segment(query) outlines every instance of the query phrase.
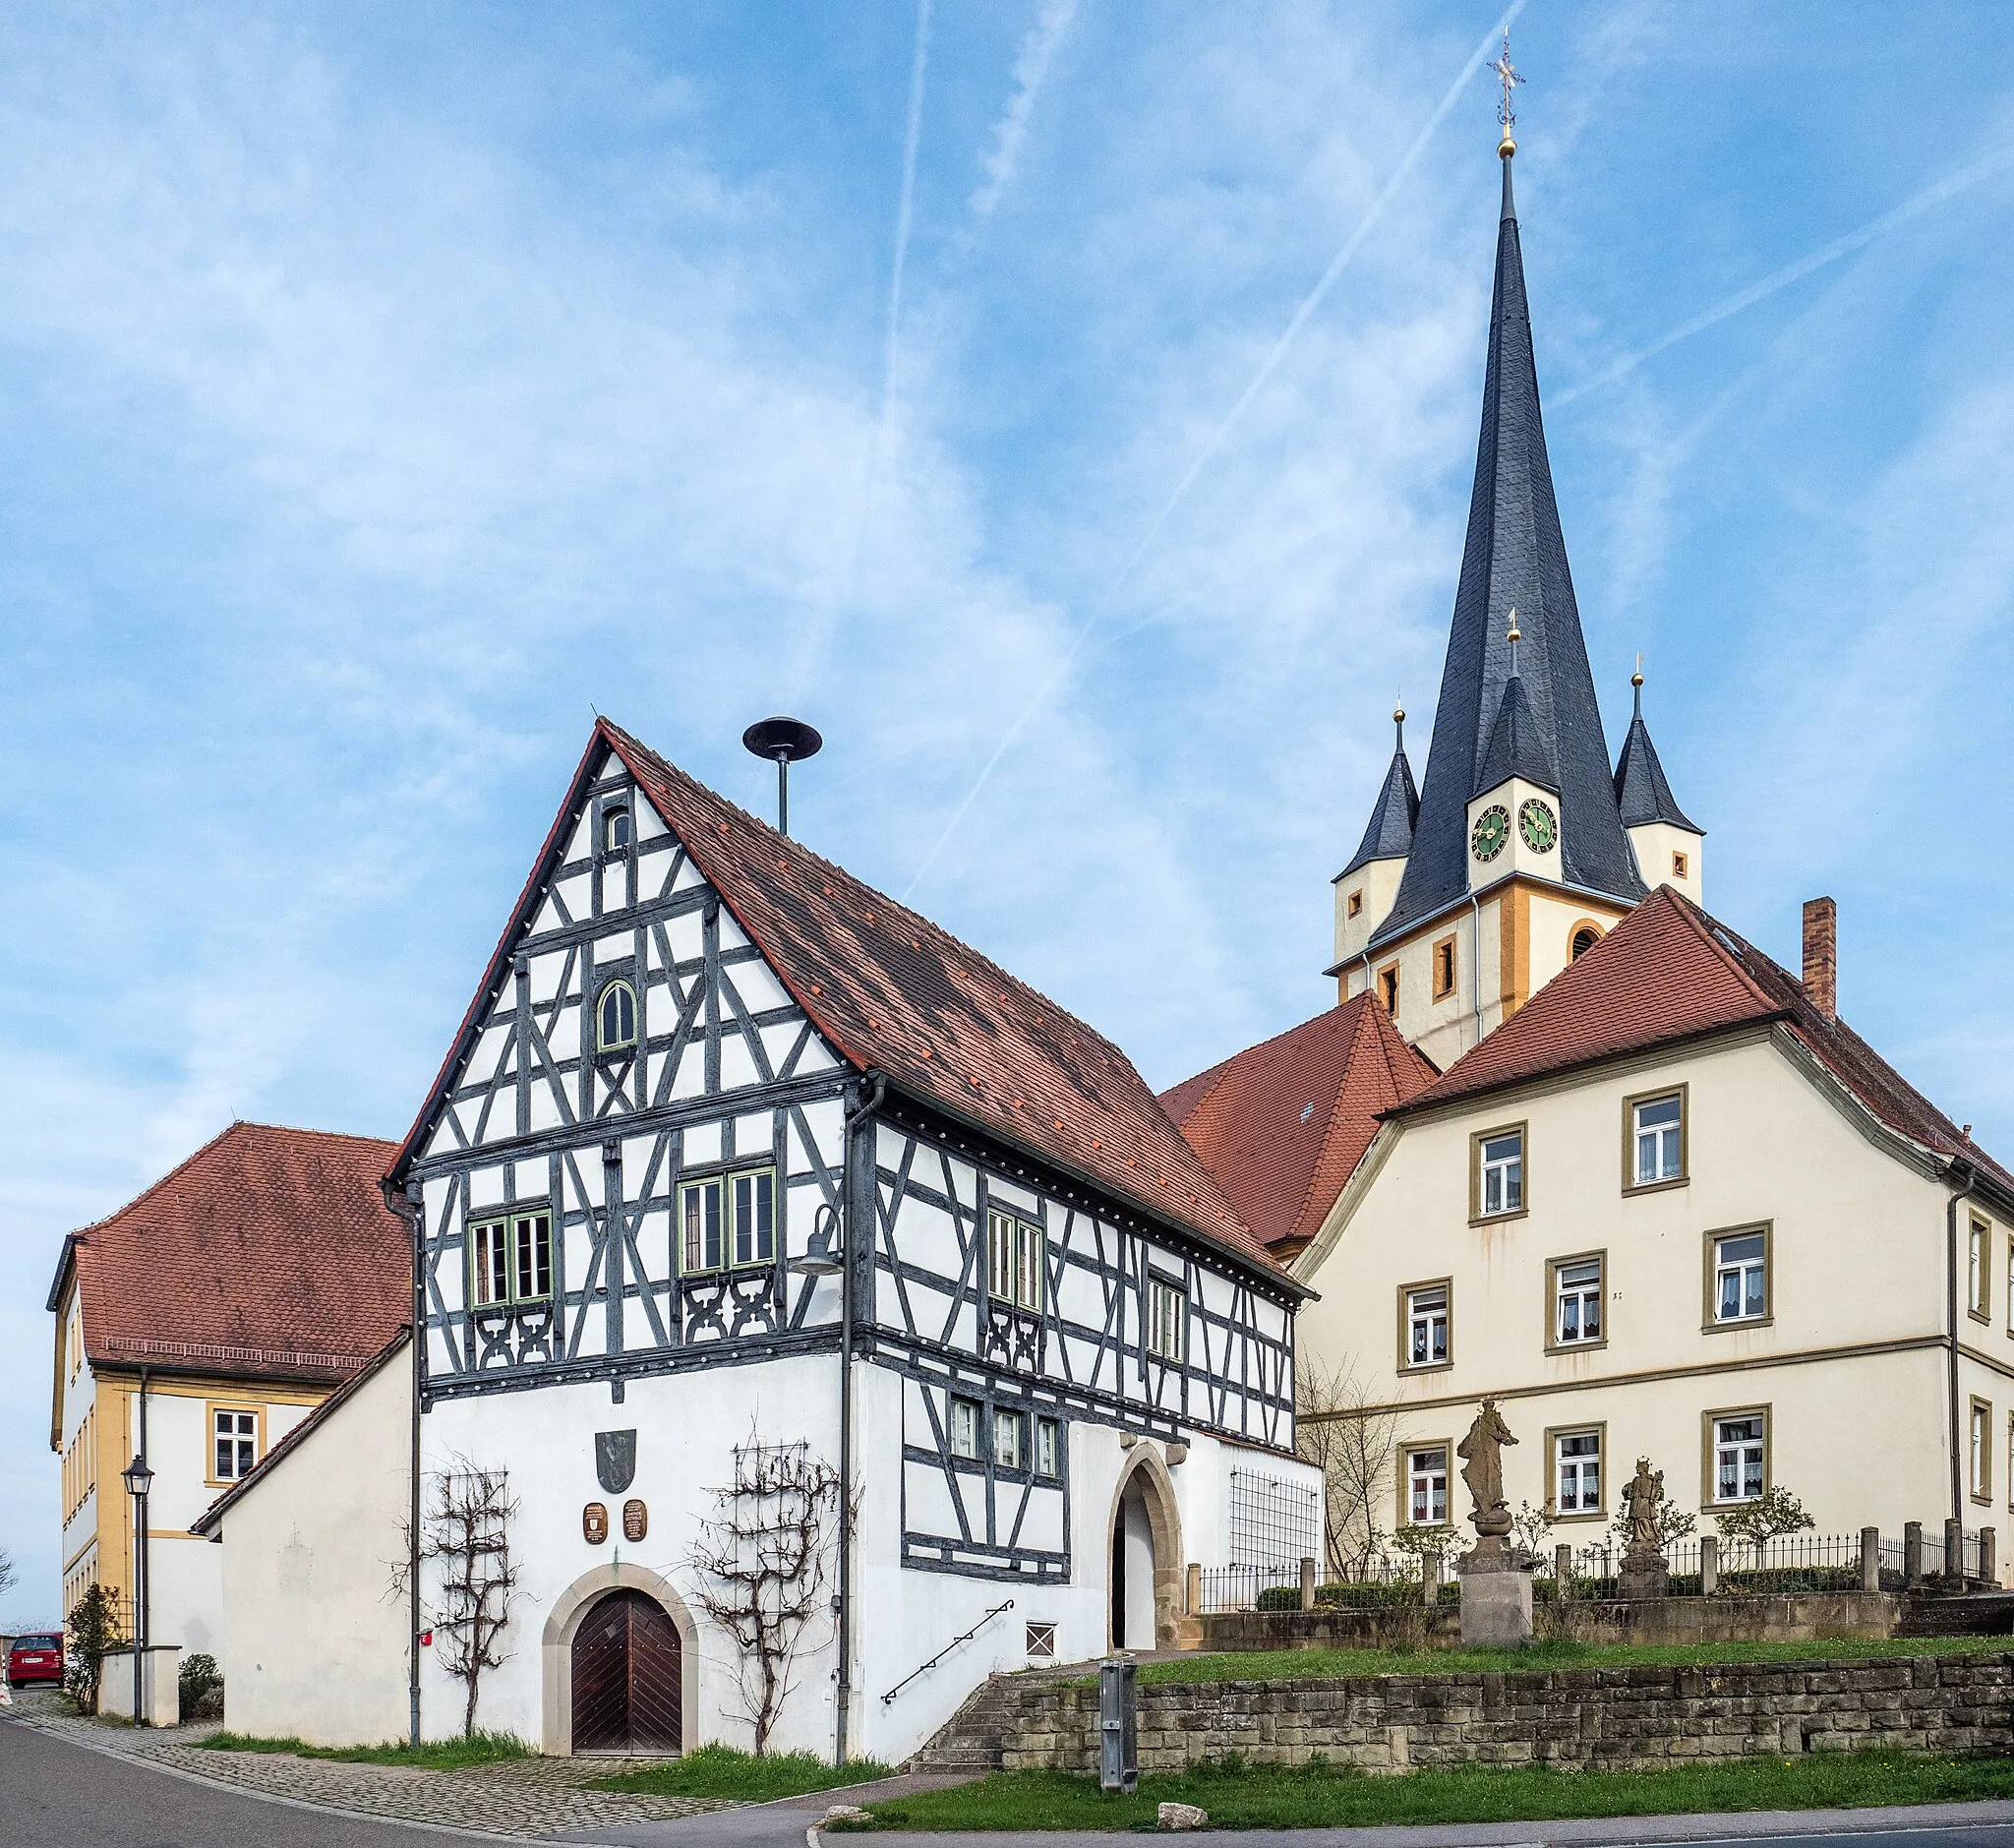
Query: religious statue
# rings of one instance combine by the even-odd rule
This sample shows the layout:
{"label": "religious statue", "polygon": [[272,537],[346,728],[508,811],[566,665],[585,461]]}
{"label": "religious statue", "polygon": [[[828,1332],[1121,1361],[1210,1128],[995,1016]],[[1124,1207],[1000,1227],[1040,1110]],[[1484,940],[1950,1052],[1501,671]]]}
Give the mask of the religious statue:
{"label": "religious statue", "polygon": [[1510,1532],[1513,1521],[1504,1496],[1501,1449],[1517,1443],[1499,1413],[1495,1399],[1486,1399],[1466,1437],[1458,1444],[1456,1454],[1463,1461],[1462,1477],[1474,1504],[1469,1518],[1480,1538],[1500,1540]]}
{"label": "religious statue", "polygon": [[1658,1529],[1657,1509],[1665,1498],[1663,1471],[1651,1472],[1648,1458],[1638,1458],[1634,1476],[1624,1490],[1629,1524],[1629,1553],[1645,1555],[1662,1553]]}

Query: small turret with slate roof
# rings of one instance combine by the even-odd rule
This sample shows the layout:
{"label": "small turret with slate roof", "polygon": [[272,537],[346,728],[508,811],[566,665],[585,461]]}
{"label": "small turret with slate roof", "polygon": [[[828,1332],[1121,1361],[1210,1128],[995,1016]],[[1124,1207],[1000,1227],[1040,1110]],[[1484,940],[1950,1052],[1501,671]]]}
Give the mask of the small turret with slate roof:
{"label": "small turret with slate roof", "polygon": [[1698,830],[1678,810],[1639,720],[1612,771],[1546,451],[1512,177],[1509,50],[1498,69],[1505,82],[1501,211],[1479,440],[1466,537],[1425,776],[1413,803],[1409,768],[1394,759],[1361,848],[1336,883],[1336,976],[1342,999],[1374,987],[1390,1006],[1403,1036],[1443,1068],[1514,1012],[1533,991],[1592,944],[1659,883],[1673,882],[1696,900]]}
{"label": "small turret with slate roof", "polygon": [[1339,964],[1362,952],[1375,926],[1390,910],[1411,848],[1420,800],[1402,738],[1405,712],[1401,705],[1392,712],[1396,736],[1393,755],[1357,852],[1333,882],[1335,889],[1335,952]]}
{"label": "small turret with slate roof", "polygon": [[1613,776],[1619,810],[1646,887],[1670,884],[1697,904],[1702,904],[1702,830],[1685,814],[1676,802],[1642,715],[1643,675],[1640,666],[1632,676],[1633,718]]}

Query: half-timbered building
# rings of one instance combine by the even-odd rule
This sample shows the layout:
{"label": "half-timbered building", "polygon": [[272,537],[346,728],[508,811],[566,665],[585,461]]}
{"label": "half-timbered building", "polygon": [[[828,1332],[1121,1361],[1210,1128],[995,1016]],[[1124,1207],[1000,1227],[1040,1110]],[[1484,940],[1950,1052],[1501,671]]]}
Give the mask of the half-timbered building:
{"label": "half-timbered building", "polygon": [[[560,1750],[748,1738],[745,1649],[709,1618],[693,1548],[743,1452],[795,1444],[847,1477],[850,1543],[832,1558],[830,1613],[804,1629],[772,1744],[901,1759],[994,1669],[1171,1641],[1188,1564],[1316,1552],[1319,1503],[1312,1472],[1293,1459],[1293,1324],[1302,1289],[1277,1267],[1116,1046],[961,942],[717,796],[602,721],[387,1185],[411,1221],[425,1326],[416,1360],[423,1474],[507,1470],[518,1580],[510,1657],[484,1675],[480,1717]],[[462,1691],[423,1649],[426,1731],[459,1727]]]}

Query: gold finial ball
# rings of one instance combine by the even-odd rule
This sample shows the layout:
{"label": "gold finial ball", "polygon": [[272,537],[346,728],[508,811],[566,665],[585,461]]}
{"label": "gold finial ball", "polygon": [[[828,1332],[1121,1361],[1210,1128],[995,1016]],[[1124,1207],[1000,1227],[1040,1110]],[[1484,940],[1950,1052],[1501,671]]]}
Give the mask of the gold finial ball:
{"label": "gold finial ball", "polygon": [[1632,674],[1630,681],[1631,686],[1640,687],[1644,683],[1644,677],[1639,669]]}
{"label": "gold finial ball", "polygon": [[1499,146],[1498,150],[1501,158],[1508,159],[1511,158],[1516,153],[1516,144],[1508,129],[1504,134]]}
{"label": "gold finial ball", "polygon": [[1513,624],[1508,631],[1507,640],[1511,643],[1517,643],[1521,638],[1521,633],[1517,626]]}
{"label": "gold finial ball", "polygon": [[1394,722],[1402,723],[1406,716],[1405,710],[1402,704],[1395,706],[1392,715]]}

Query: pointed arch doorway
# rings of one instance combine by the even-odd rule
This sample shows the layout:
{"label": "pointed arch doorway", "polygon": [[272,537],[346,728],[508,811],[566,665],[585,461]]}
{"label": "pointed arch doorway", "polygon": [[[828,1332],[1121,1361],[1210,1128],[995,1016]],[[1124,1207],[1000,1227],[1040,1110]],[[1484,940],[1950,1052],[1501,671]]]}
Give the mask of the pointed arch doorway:
{"label": "pointed arch doorway", "polygon": [[570,1669],[571,1735],[574,1753],[615,1752],[635,1754],[678,1751],[681,1743],[681,1640],[666,1610],[640,1590],[622,1589],[608,1592],[590,1608],[573,1637]]}
{"label": "pointed arch doorway", "polygon": [[1115,1491],[1108,1530],[1108,1646],[1114,1651],[1141,1651],[1174,1647],[1182,1578],[1182,1546],[1180,1519],[1171,1479],[1157,1452],[1142,1442],[1122,1473]]}
{"label": "pointed arch doorway", "polygon": [[675,1753],[691,1749],[697,1740],[699,1638],[692,1616],[672,1585],[656,1574],[628,1563],[593,1569],[562,1593],[548,1617],[543,1638],[543,1751],[557,1757],[578,1752]]}

